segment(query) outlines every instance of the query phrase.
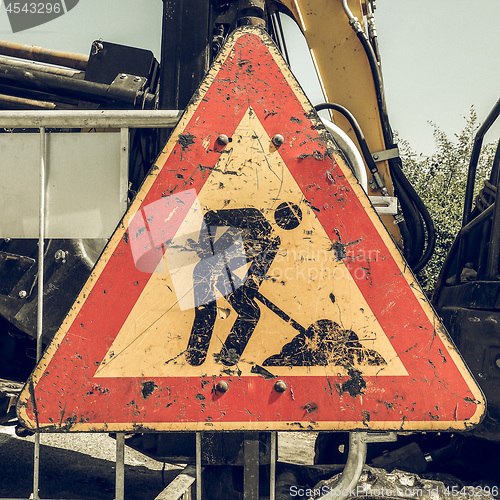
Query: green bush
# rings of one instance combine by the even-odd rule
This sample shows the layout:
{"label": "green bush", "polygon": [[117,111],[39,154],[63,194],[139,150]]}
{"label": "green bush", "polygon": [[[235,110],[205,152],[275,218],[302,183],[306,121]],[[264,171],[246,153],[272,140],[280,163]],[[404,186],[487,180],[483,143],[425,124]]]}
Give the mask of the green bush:
{"label": "green bush", "polygon": [[[430,156],[417,154],[407,141],[399,139],[399,146],[405,174],[413,185],[427,207],[434,222],[436,230],[436,248],[433,256],[429,262],[417,276],[423,289],[428,293],[432,292],[445,258],[461,226],[468,169],[475,135],[480,125],[475,110],[471,107],[465,119],[465,126],[452,140],[436,125],[432,123],[436,151]],[[487,144],[483,146],[477,170],[475,195],[483,186],[483,182],[489,175],[495,151],[496,144]]]}

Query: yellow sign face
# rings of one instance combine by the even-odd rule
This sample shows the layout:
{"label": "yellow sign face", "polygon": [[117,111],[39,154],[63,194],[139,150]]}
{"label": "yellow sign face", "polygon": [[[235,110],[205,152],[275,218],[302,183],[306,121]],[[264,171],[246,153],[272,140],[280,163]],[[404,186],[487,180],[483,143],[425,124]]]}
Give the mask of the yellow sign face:
{"label": "yellow sign face", "polygon": [[[270,225],[273,237],[279,238],[280,244],[265,277],[261,281],[258,292],[268,301],[306,329],[320,318],[328,322],[331,330],[331,352],[323,353],[328,359],[326,374],[347,374],[343,352],[335,343],[339,335],[350,332],[355,368],[364,374],[374,376],[407,375],[406,371],[343,261],[287,167],[254,112],[249,108],[232,136],[232,142],[227,154],[221,156],[152,276],[96,372],[98,377],[162,377],[216,375],[227,373],[228,367],[217,359],[238,317],[229,300],[220,295],[217,301],[217,312],[205,361],[193,366],[186,357],[186,344],[191,335],[195,317],[195,289],[193,285],[193,272],[201,260],[195,248],[190,247],[189,240],[198,239],[204,225],[204,215],[211,211],[258,210]],[[324,365],[295,366],[273,360],[300,332],[257,297],[259,318],[237,365],[237,371],[249,376],[255,364],[266,367],[276,376],[293,375],[325,375]],[[280,228],[275,219],[276,211],[284,202],[297,207],[301,217],[298,225],[291,229]],[[243,266],[230,270],[243,280],[248,273],[249,263],[245,262]],[[220,226],[214,240],[221,239],[229,227]],[[220,276],[214,275],[207,278],[216,281]],[[375,250],[372,259],[378,257]]]}

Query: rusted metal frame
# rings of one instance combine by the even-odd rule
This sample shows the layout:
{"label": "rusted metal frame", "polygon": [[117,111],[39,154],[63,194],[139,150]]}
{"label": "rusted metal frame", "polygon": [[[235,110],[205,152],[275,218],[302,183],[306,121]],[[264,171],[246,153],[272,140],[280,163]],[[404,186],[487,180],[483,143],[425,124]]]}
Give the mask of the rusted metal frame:
{"label": "rusted metal frame", "polygon": [[182,110],[156,110],[152,111],[134,110],[59,110],[46,112],[40,111],[0,111],[0,128],[37,128],[41,127],[50,128],[98,128],[102,129],[117,128],[166,128],[175,126],[179,120],[183,112]]}
{"label": "rusted metal frame", "polygon": [[244,457],[243,500],[259,500],[259,432],[244,432],[244,450],[243,448]]}
{"label": "rusted metal frame", "polygon": [[116,468],[115,487],[115,500],[124,500],[125,496],[125,488],[124,484],[125,472],[124,462],[125,456],[125,433],[117,433],[116,438],[116,459],[115,464]]}
{"label": "rusted metal frame", "polygon": [[[37,351],[36,356],[38,364],[42,356],[43,309],[44,255],[45,226],[46,222],[46,186],[47,152],[46,127],[42,126],[39,128],[40,138],[39,194],[39,227],[38,250],[38,272],[37,279],[38,283],[37,336]],[[124,433],[118,433],[116,437],[116,465],[115,500],[124,500],[124,455],[125,437]],[[34,442],[33,489],[32,500],[40,500],[39,492],[40,478],[40,432],[36,431]],[[129,129],[122,126],[121,136],[120,168],[128,169]],[[201,434],[197,432],[197,475],[199,479],[197,489],[199,489],[198,499],[201,499]],[[23,113],[25,120],[27,113]]]}
{"label": "rusted metal frame", "polygon": [[86,70],[89,57],[87,55],[75,53],[45,49],[41,47],[4,41],[0,41],[0,54],[7,56],[16,57],[29,60],[49,63],[81,70]]}
{"label": "rusted metal frame", "polygon": [[[36,353],[37,362],[38,364],[42,356],[43,308],[44,257],[44,249],[46,214],[46,186],[47,152],[46,131],[45,127],[40,127],[40,156],[39,179],[39,228],[38,251],[38,293],[37,298],[38,302],[37,307],[37,346]],[[125,437],[124,433],[118,433],[116,437],[116,468],[115,491],[115,500],[124,500],[124,477]],[[33,500],[40,500],[39,494],[40,464],[40,432],[36,430],[34,442],[34,457],[33,490],[32,496]],[[121,149],[120,158],[121,168],[128,168],[128,152],[129,132],[129,128],[121,128]]]}

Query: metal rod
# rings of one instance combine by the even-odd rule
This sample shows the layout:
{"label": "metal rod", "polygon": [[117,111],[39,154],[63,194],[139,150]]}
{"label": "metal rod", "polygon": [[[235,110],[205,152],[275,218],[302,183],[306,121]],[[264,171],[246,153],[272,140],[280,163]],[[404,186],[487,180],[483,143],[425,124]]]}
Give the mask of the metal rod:
{"label": "metal rod", "polygon": [[500,195],[497,184],[496,195],[494,205],[494,209],[490,234],[490,243],[488,251],[487,268],[487,273],[490,280],[494,280],[498,278],[499,270],[500,244],[500,234],[499,230],[500,224]]}
{"label": "metal rod", "polygon": [[276,471],[277,449],[277,432],[273,431],[275,432],[271,432],[270,468],[270,495],[269,500],[275,500],[276,488]]}
{"label": "metal rod", "polygon": [[[45,228],[45,184],[46,162],[46,135],[44,127],[40,127],[40,154],[39,177],[39,227],[38,250],[38,271],[37,318],[36,360],[38,364],[42,356],[43,311],[43,294],[44,272],[44,250]],[[34,500],[39,500],[39,482],[40,460],[40,432],[36,430],[34,444],[34,464],[33,487],[33,496]]]}
{"label": "metal rod", "polygon": [[196,432],[196,500],[202,500],[202,445],[201,432]]}
{"label": "metal rod", "polygon": [[82,75],[81,78],[83,78],[84,72],[59,67],[40,64],[33,62],[28,62],[24,61],[0,56],[0,63],[16,67],[25,69],[29,71],[34,70],[46,73],[55,74],[72,78],[78,75]]}
{"label": "metal rod", "polygon": [[497,145],[490,175],[490,183],[496,186],[497,185],[499,181],[500,167],[500,139],[497,144]]}
{"label": "metal rod", "polygon": [[120,131],[120,194],[121,197],[120,202],[121,209],[125,212],[127,208],[128,196],[128,178],[129,156],[129,128],[121,128]]}
{"label": "metal rod", "polygon": [[469,236],[472,230],[476,228],[485,220],[491,217],[495,210],[496,202],[495,202],[473,219],[465,226],[462,228],[457,236],[458,246],[457,257],[455,267],[456,284],[461,283],[461,273],[465,265],[466,253]]}
{"label": "metal rod", "polygon": [[125,467],[124,469],[125,449],[125,433],[116,433],[116,468],[115,491],[115,500],[124,500],[124,490],[125,488],[124,483]]}
{"label": "metal rod", "polygon": [[470,220],[474,190],[475,180],[477,168],[484,136],[496,120],[500,114],[500,99],[499,99],[476,134],[471,155],[469,166],[464,205],[464,209],[462,223],[463,227],[467,225]]}
{"label": "metal rod", "polygon": [[[113,101],[135,105],[136,101],[142,94],[139,88],[125,87],[93,82],[40,71],[33,69],[28,70],[24,68],[14,66],[0,62],[0,81],[22,88],[52,92],[67,97],[99,103]],[[155,96],[149,95],[145,97],[151,102]]]}
{"label": "metal rod", "polygon": [[244,432],[244,447],[243,451],[244,457],[243,497],[243,500],[259,500],[259,432]]}
{"label": "metal rod", "polygon": [[319,497],[319,500],[343,500],[347,499],[358,482],[364,465],[366,460],[367,448],[366,437],[366,433],[362,432],[351,432],[349,436],[349,451],[346,465],[338,482],[334,484],[326,495]]}
{"label": "metal rod", "polygon": [[43,307],[44,261],[44,250],[45,228],[45,181],[47,153],[46,140],[46,131],[43,125],[40,129],[40,162],[39,185],[39,224],[38,255],[38,297],[37,320],[37,364],[40,360],[42,355],[43,312]]}
{"label": "metal rod", "polygon": [[157,110],[153,111],[133,110],[57,110],[48,112],[40,111],[0,111],[0,128],[37,128],[41,127],[50,128],[122,128],[126,127],[133,128],[145,128],[174,127],[182,116],[182,111],[176,110]]}
{"label": "metal rod", "polygon": [[73,53],[46,49],[41,47],[4,41],[0,41],[0,55],[16,57],[29,60],[55,64],[81,70],[86,70],[89,57],[83,54]]}
{"label": "metal rod", "polygon": [[23,109],[31,110],[38,109],[43,109],[47,110],[51,109],[55,109],[56,104],[52,102],[41,101],[6,95],[0,93],[0,107],[4,108]]}
{"label": "metal rod", "polygon": [[19,88],[14,81],[11,85],[5,85],[0,83],[0,92],[6,95],[23,98],[37,100],[45,102],[57,103],[57,109],[61,110],[64,109],[77,109],[79,103],[79,99],[72,99],[59,95],[31,89]]}
{"label": "metal rod", "polygon": [[34,464],[33,487],[33,500],[39,500],[39,473],[40,467],[39,469],[40,459],[40,432],[36,430],[34,438]]}

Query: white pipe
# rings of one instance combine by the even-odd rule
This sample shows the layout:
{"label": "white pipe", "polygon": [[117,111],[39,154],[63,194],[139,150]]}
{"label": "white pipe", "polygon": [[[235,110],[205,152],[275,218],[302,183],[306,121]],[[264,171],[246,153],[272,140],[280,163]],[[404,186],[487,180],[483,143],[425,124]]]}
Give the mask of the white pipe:
{"label": "white pipe", "polygon": [[331,134],[338,145],[347,158],[358,181],[366,193],[368,190],[368,180],[365,165],[362,157],[358,149],[348,135],[340,128],[327,119],[321,118],[322,121],[326,128]]}
{"label": "white pipe", "polygon": [[366,432],[351,432],[349,435],[349,451],[346,465],[338,482],[330,487],[330,491],[325,495],[318,498],[318,500],[344,500],[348,498],[358,482],[362,472],[366,459],[367,451]]}

